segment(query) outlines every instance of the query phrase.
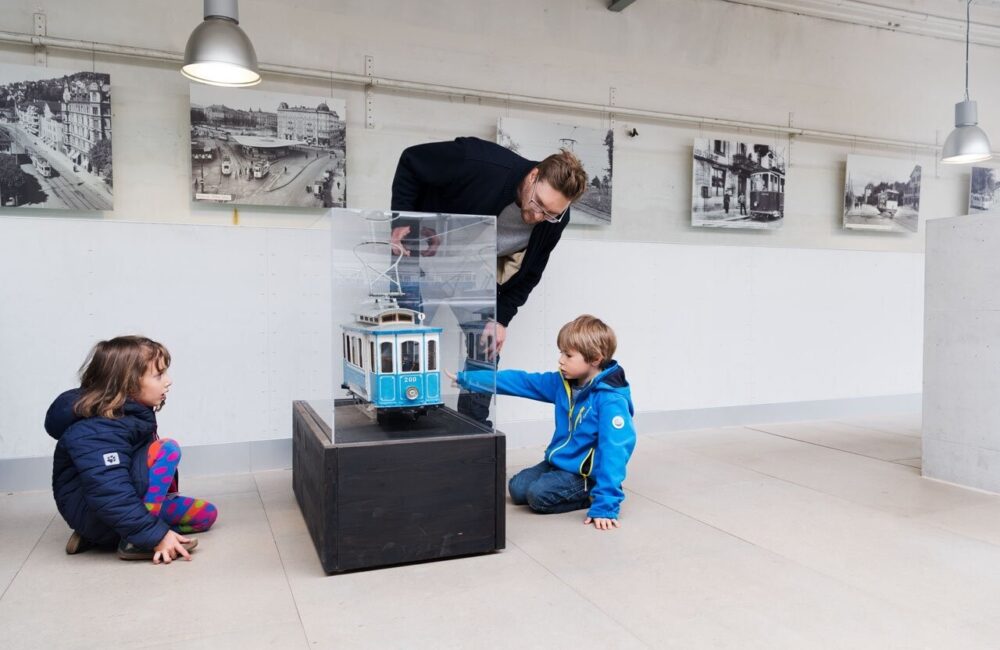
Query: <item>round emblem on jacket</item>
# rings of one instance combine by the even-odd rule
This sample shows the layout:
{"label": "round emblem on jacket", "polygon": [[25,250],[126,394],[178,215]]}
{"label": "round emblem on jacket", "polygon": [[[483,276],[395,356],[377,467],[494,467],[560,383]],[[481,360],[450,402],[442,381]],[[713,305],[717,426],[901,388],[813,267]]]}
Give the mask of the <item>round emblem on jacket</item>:
{"label": "round emblem on jacket", "polygon": [[625,426],[625,422],[623,416],[615,416],[612,420],[612,426],[616,429],[621,429]]}

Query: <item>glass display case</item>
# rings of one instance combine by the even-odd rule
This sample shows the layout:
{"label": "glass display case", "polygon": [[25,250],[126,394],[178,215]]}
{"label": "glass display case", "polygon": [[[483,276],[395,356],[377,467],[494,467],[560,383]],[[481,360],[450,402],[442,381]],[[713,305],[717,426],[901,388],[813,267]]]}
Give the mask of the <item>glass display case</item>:
{"label": "glass display case", "polygon": [[334,393],[328,406],[313,403],[314,410],[331,413],[332,443],[493,433],[494,403],[489,394],[463,394],[448,376],[469,368],[495,373],[493,326],[496,309],[496,229],[494,216],[482,216],[332,209],[332,240],[333,378]]}
{"label": "glass display case", "polygon": [[471,367],[487,373],[479,384],[495,388],[495,358],[491,351],[496,287],[495,218],[461,215],[397,213],[338,209],[332,210],[333,394],[321,401],[296,401],[292,403],[293,489],[324,571],[333,573],[499,551],[505,544],[505,437],[493,427],[492,393],[462,394],[447,375]]}

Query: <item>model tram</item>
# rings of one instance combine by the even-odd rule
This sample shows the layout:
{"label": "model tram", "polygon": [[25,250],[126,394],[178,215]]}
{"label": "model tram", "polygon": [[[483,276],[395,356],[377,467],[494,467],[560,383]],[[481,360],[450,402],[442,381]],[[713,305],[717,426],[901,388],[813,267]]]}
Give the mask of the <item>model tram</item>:
{"label": "model tram", "polygon": [[371,405],[382,415],[393,412],[414,417],[442,404],[439,360],[441,328],[422,325],[423,315],[420,311],[398,307],[394,300],[376,303],[376,309],[357,315],[354,323],[342,325],[343,385],[357,400]]}

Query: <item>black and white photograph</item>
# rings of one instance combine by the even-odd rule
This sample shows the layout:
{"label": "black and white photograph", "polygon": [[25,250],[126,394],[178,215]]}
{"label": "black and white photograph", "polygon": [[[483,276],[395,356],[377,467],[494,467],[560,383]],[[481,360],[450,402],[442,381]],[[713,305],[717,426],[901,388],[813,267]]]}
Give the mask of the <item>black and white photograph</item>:
{"label": "black and white photograph", "polygon": [[0,206],[91,211],[111,210],[113,206],[112,123],[110,75],[97,72],[77,72],[43,67],[0,64]]}
{"label": "black and white photograph", "polygon": [[528,159],[539,161],[562,149],[570,151],[579,158],[589,177],[587,190],[572,206],[570,225],[610,225],[612,220],[613,163],[614,135],[612,129],[598,129],[559,123],[552,123],[510,118],[499,118],[497,130],[497,143]]}
{"label": "black and white photograph", "polygon": [[863,229],[914,233],[918,232],[921,183],[921,166],[911,160],[887,158],[850,154],[847,162],[844,201],[844,229]]}
{"label": "black and white photograph", "polygon": [[696,139],[693,148],[692,226],[743,229],[778,229],[783,224],[786,162],[784,150],[773,145],[714,139]]}
{"label": "black and white photograph", "polygon": [[969,210],[970,214],[987,212],[1000,213],[1000,169],[983,167],[972,167],[970,181]]}
{"label": "black and white photograph", "polygon": [[274,93],[192,84],[190,92],[191,146],[191,179],[193,200],[249,205],[315,208],[345,207],[346,187],[346,101],[339,99]]}

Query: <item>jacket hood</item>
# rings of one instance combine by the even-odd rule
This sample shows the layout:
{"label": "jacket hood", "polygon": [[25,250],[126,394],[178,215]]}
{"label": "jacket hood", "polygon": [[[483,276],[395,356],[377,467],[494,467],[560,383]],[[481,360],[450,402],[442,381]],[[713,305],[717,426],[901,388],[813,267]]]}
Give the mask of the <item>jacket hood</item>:
{"label": "jacket hood", "polygon": [[46,414],[44,426],[46,431],[52,438],[59,440],[65,431],[75,422],[81,418],[73,412],[73,407],[80,395],[80,389],[71,389],[59,395],[50,406]]}
{"label": "jacket hood", "polygon": [[594,380],[595,387],[601,387],[602,384],[605,389],[609,389],[628,388],[629,386],[624,370],[615,360],[611,360],[608,365]]}
{"label": "jacket hood", "polygon": [[592,390],[596,391],[607,391],[616,393],[622,396],[627,402],[629,413],[634,415],[634,406],[632,402],[631,395],[630,386],[626,378],[623,368],[615,361],[611,360],[600,374],[596,376],[592,382]]}
{"label": "jacket hood", "polygon": [[[59,395],[50,406],[45,416],[45,429],[52,438],[59,440],[69,427],[83,418],[77,415],[73,409],[81,394],[81,389],[77,388],[68,390]],[[155,427],[156,420],[155,413],[151,408],[128,398],[123,408],[123,414],[151,424]]]}

